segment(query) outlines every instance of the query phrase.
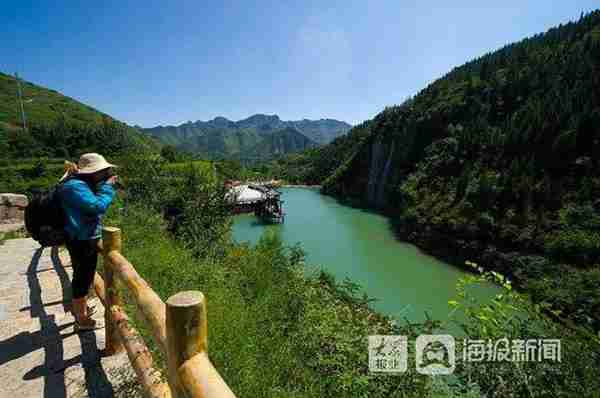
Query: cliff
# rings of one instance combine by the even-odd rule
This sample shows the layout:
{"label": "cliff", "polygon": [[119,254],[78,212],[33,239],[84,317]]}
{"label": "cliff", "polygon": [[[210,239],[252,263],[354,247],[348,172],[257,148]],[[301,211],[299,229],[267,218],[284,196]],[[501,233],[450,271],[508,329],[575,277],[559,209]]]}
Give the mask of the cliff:
{"label": "cliff", "polygon": [[585,324],[600,328],[600,267],[600,134],[600,12],[596,11],[580,19],[486,55],[453,70],[401,105],[387,108],[368,123],[368,134],[349,152],[325,181],[323,190],[353,203],[383,210],[389,214],[400,236],[459,263],[469,258],[511,276],[537,299]]}

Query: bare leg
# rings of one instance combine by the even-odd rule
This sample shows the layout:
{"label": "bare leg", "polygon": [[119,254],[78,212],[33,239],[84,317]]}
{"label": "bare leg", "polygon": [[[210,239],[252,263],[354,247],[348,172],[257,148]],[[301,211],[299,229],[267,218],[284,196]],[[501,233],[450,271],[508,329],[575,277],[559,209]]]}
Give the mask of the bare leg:
{"label": "bare leg", "polygon": [[96,322],[88,316],[87,311],[87,300],[85,296],[81,298],[73,298],[73,314],[75,318],[78,329],[84,330],[94,329]]}

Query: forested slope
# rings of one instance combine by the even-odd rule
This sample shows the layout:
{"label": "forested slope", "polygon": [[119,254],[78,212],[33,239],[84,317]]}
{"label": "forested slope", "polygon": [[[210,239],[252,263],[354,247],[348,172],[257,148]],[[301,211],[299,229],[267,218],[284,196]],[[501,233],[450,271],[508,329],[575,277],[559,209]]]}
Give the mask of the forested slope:
{"label": "forested slope", "polygon": [[469,258],[513,277],[536,298],[563,316],[600,329],[600,148],[600,10],[581,17],[579,21],[563,25],[481,57],[455,69],[401,105],[388,108],[360,127],[369,131],[357,134],[358,127],[349,133],[355,143],[335,147],[335,143],[314,153],[308,174],[324,169],[319,162],[328,164],[326,169],[333,170],[324,181],[324,191],[359,204],[382,209],[390,214],[401,236],[458,262]]}
{"label": "forested slope", "polygon": [[20,107],[17,97],[17,82],[14,77],[0,73],[0,158],[61,157],[61,158],[74,157],[84,152],[99,151],[109,155],[128,152],[135,149],[155,149],[159,144],[142,134],[136,129],[115,119],[110,116],[55,91],[25,81],[21,82],[24,109],[27,123],[27,131],[23,131],[22,126]]}

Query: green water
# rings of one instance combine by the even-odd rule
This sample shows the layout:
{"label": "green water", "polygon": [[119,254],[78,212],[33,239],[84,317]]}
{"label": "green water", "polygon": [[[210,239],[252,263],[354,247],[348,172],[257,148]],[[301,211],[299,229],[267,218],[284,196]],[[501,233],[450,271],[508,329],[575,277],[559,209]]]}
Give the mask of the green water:
{"label": "green water", "polygon": [[[285,224],[265,225],[253,215],[236,216],[233,229],[234,238],[239,242],[244,241],[255,243],[267,229],[276,230],[286,244],[291,245],[299,242],[307,254],[306,263],[326,270],[340,280],[347,277],[359,284],[368,295],[377,300],[372,306],[377,310],[390,315],[415,321],[425,319],[425,311],[435,319],[446,320],[450,309],[447,302],[456,296],[455,283],[466,273],[460,269],[438,260],[424,253],[414,245],[401,242],[394,235],[388,220],[380,215],[342,205],[333,198],[319,194],[317,189],[297,188],[284,188],[282,198],[284,202]],[[492,296],[497,290],[494,285],[478,287],[476,294],[483,300]]]}

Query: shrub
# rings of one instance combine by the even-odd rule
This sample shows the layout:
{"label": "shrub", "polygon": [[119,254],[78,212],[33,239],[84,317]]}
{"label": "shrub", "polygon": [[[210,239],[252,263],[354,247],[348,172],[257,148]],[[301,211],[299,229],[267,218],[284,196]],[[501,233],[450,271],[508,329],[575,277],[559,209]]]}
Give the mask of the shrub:
{"label": "shrub", "polygon": [[560,257],[576,260],[580,262],[585,261],[593,262],[600,257],[600,231],[594,231],[579,229],[570,229],[566,230],[561,230],[552,233],[546,238],[545,245],[546,250],[553,255]]}
{"label": "shrub", "polygon": [[[528,362],[504,361],[458,362],[455,374],[464,384],[475,384],[484,396],[504,397],[593,396],[600,390],[600,381],[597,377],[597,365],[600,360],[600,338],[567,329],[549,319],[544,313],[545,306],[532,304],[527,297],[514,291],[510,282],[498,273],[486,273],[465,278],[458,283],[458,298],[450,303],[455,309],[454,316],[470,340],[497,341],[501,339],[515,340],[534,339],[561,339],[561,362]],[[491,303],[482,305],[472,296],[469,288],[473,285],[492,281],[501,285],[503,289]],[[477,269],[481,270],[476,264],[471,264]]]}
{"label": "shrub", "polygon": [[495,222],[493,216],[486,212],[479,214],[478,221],[478,225],[481,231],[487,234],[491,233],[494,227]]}

